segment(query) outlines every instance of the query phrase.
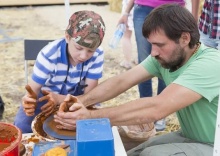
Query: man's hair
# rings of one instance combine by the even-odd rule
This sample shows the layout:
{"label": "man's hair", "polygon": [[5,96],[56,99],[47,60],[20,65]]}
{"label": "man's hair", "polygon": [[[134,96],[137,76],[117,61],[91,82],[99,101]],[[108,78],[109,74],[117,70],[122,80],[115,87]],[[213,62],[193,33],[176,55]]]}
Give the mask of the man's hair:
{"label": "man's hair", "polygon": [[150,14],[146,17],[142,28],[142,32],[144,37],[148,38],[150,34],[154,31],[155,32],[159,30],[160,29],[164,30],[165,33],[168,38],[178,43],[182,33],[186,32],[190,33],[191,37],[191,39],[189,45],[190,48],[193,48],[195,44],[199,42],[200,35],[199,34],[197,23],[192,14],[185,8],[184,7],[174,3],[175,4],[166,4],[156,8],[156,9],[152,10]]}

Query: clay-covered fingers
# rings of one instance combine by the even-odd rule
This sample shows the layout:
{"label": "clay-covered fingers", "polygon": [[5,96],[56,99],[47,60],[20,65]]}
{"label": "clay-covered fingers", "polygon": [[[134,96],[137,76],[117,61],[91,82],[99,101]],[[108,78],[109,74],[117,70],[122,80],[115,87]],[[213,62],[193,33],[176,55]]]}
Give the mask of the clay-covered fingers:
{"label": "clay-covered fingers", "polygon": [[68,94],[65,99],[64,102],[62,102],[59,108],[59,111],[65,112],[69,111],[69,109],[74,103],[78,102],[78,99],[74,96],[73,96],[70,94]]}
{"label": "clay-covered fingers", "polygon": [[62,122],[60,124],[59,122],[56,126],[56,128],[60,129],[69,130],[75,130],[76,128],[76,124],[71,123],[73,124],[71,124]]}
{"label": "clay-covered fingers", "polygon": [[45,101],[46,99],[47,103],[41,107],[41,109],[45,116],[49,116],[52,112],[53,113],[56,108],[56,106],[55,102],[53,98],[52,92],[46,91],[47,90],[42,90],[42,94],[44,95],[43,97],[39,98],[39,101]]}
{"label": "clay-covered fingers", "polygon": [[75,103],[75,104],[70,106],[69,109],[69,111],[73,112],[74,111],[78,110],[84,107],[83,105],[79,103]]}
{"label": "clay-covered fingers", "polygon": [[38,99],[40,102],[45,101],[50,101],[54,103],[54,105],[56,105],[55,102],[55,98],[56,94],[52,92],[44,90],[43,90],[40,92],[44,95]]}
{"label": "clay-covered fingers", "polygon": [[51,91],[43,90],[41,91],[43,95],[47,95],[51,93],[49,92]]}
{"label": "clay-covered fingers", "polygon": [[35,109],[36,105],[34,104],[27,104],[23,103],[23,110],[27,116],[33,116],[35,113]]}
{"label": "clay-covered fingers", "polygon": [[26,85],[25,88],[28,93],[30,98],[32,98],[37,99],[37,95],[36,94],[29,85]]}
{"label": "clay-covered fingers", "polygon": [[69,130],[75,130],[76,128],[76,126],[70,125],[62,125],[58,124],[57,123],[56,128],[60,129]]}
{"label": "clay-covered fingers", "polygon": [[64,101],[72,103],[76,103],[78,101],[77,97],[74,96],[70,94],[68,94],[65,99]]}
{"label": "clay-covered fingers", "polygon": [[61,103],[58,111],[65,112],[69,111],[68,110],[68,108],[67,101],[66,103],[65,101]]}
{"label": "clay-covered fingers", "polygon": [[25,88],[27,90],[27,94],[22,98],[22,103],[23,109],[27,116],[33,116],[34,114],[37,102],[37,96],[30,86],[28,85],[26,85]]}
{"label": "clay-covered fingers", "polygon": [[91,118],[91,112],[88,110],[87,109],[83,104],[79,103],[75,103],[68,109],[71,111],[66,112],[58,111],[54,116],[54,121],[60,125],[59,129],[71,129],[75,127],[76,125],[76,121],[79,120]]}
{"label": "clay-covered fingers", "polygon": [[75,130],[76,126],[76,121],[74,117],[71,116],[74,115],[69,113],[71,112],[65,112],[67,113],[63,114],[60,112],[58,112],[58,113],[54,115],[54,120],[57,124],[57,126],[55,126],[59,129],[62,129]]}
{"label": "clay-covered fingers", "polygon": [[35,113],[35,105],[33,104],[23,104],[23,110],[27,116],[33,116]]}
{"label": "clay-covered fingers", "polygon": [[46,116],[48,116],[53,112],[55,108],[54,103],[53,101],[48,101],[46,104],[41,107],[41,109],[42,113]]}

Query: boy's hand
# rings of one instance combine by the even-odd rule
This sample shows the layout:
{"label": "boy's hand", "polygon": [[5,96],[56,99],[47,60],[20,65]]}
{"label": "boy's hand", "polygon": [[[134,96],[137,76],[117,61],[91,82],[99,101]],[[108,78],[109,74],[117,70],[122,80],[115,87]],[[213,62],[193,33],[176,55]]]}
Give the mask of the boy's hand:
{"label": "boy's hand", "polygon": [[56,110],[57,106],[56,102],[55,98],[56,100],[56,95],[55,93],[44,90],[42,90],[42,93],[44,96],[40,98],[39,99],[40,102],[45,100],[49,101],[41,107],[41,109],[45,116],[48,116]]}
{"label": "boy's hand", "polygon": [[29,85],[26,85],[25,88],[27,92],[27,93],[22,99],[22,105],[25,112],[27,116],[33,116],[34,114],[37,103],[37,96],[36,94]]}

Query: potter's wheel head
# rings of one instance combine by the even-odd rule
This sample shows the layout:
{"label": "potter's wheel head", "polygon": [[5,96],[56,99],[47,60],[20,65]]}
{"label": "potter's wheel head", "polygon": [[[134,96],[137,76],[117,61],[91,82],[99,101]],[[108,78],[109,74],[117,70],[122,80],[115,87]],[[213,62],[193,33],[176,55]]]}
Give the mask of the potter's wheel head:
{"label": "potter's wheel head", "polygon": [[72,130],[73,131],[67,130],[61,130],[56,128],[57,123],[55,122],[54,121],[54,114],[50,115],[44,122],[43,125],[43,129],[49,136],[59,139],[67,140],[76,139],[76,132]]}
{"label": "potter's wheel head", "polygon": [[34,134],[42,140],[44,140],[51,141],[56,140],[56,139],[50,136],[46,133],[44,132],[43,128],[43,124],[45,121],[47,117],[45,117],[43,113],[39,113],[34,119],[32,122],[31,127]]}

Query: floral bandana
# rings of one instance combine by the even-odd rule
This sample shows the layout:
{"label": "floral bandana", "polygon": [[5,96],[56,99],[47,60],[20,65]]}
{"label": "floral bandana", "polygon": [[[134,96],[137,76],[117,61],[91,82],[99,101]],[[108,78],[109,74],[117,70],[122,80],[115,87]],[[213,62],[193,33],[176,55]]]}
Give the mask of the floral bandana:
{"label": "floral bandana", "polygon": [[[101,16],[96,13],[92,11],[80,11],[76,12],[71,16],[69,20],[69,24],[66,31],[72,37],[75,42],[82,46],[89,48],[97,48],[101,43],[103,39],[105,32],[105,25]],[[92,41],[91,43],[86,42],[86,40]]]}

